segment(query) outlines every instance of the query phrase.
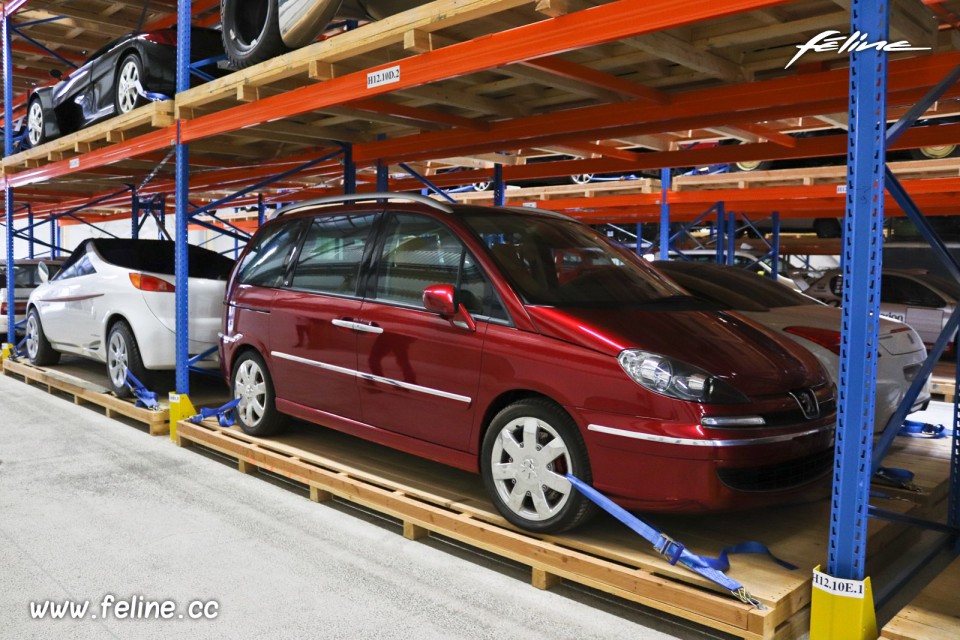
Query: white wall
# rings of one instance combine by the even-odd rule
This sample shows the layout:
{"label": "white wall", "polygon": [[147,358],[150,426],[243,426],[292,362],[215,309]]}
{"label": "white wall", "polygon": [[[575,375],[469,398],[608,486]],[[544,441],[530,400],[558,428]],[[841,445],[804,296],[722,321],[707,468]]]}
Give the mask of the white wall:
{"label": "white wall", "polygon": [[[95,228],[81,224],[72,224],[61,227],[61,247],[67,250],[74,248],[83,240],[89,238],[109,237],[105,231],[122,238],[131,238],[131,220],[114,220],[108,222],[97,224]],[[205,248],[220,252],[232,258],[235,244],[233,239],[209,230],[192,231],[189,232],[189,244],[201,245]],[[143,239],[158,239],[164,237],[159,234],[158,227],[154,219],[148,218],[140,230],[139,237]],[[19,259],[28,257],[28,241],[14,237],[14,257]],[[50,225],[46,223],[36,229],[36,239],[48,243],[50,242]],[[6,227],[0,227],[0,259],[6,259]],[[165,222],[165,227],[172,238],[175,236],[175,216],[167,215]],[[35,248],[35,257],[43,257],[49,255],[49,248],[36,243]],[[16,227],[26,227],[25,221],[17,221]],[[241,252],[245,244],[241,242],[239,247]]]}

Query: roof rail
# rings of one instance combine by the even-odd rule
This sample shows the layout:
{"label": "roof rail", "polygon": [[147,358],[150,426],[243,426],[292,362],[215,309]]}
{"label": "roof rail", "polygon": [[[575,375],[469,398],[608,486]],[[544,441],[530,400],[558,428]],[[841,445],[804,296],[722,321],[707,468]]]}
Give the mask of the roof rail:
{"label": "roof rail", "polygon": [[453,213],[453,209],[449,205],[418,194],[411,194],[383,192],[377,193],[349,194],[321,197],[289,205],[281,209],[275,214],[274,219],[291,212],[316,206],[370,200],[405,200],[426,205],[446,213]]}

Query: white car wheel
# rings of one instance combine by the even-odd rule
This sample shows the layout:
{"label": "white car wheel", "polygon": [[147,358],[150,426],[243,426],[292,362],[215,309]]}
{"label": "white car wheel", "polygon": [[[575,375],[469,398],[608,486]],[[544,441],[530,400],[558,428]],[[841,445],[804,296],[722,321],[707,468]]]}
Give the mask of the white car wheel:
{"label": "white car wheel", "polygon": [[234,366],[232,377],[233,398],[239,401],[236,410],[239,425],[245,433],[256,436],[268,436],[277,433],[285,426],[287,418],[276,410],[274,390],[268,369],[259,354],[252,351],[247,351],[240,355]]}
{"label": "white car wheel", "polygon": [[593,483],[586,448],[576,424],[564,410],[546,399],[537,398],[519,401],[505,408],[491,422],[483,441],[481,464],[483,478],[496,508],[510,523],[529,530],[541,532],[560,532],[576,526],[587,519],[593,512],[592,503],[576,490],[565,475],[569,473],[588,483]]}
{"label": "white car wheel", "polygon": [[30,103],[27,120],[27,139],[30,147],[34,147],[45,141],[44,131],[45,125],[43,108],[39,99],[35,99]]}
{"label": "white car wheel", "polygon": [[142,103],[141,65],[136,55],[131,54],[124,59],[117,74],[115,99],[117,114],[124,114],[133,110]]}

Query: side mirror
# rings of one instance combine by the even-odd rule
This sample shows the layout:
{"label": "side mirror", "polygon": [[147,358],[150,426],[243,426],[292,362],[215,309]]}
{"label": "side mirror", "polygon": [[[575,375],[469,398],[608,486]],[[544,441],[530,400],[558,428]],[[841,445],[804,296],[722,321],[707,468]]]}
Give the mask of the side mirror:
{"label": "side mirror", "polygon": [[456,309],[454,300],[455,296],[453,285],[441,284],[427,286],[423,292],[423,303],[425,308],[429,311],[440,314],[442,316],[451,316],[456,313]]}
{"label": "side mirror", "polygon": [[454,325],[466,330],[475,331],[476,325],[472,317],[462,304],[455,305],[455,291],[453,286],[448,284],[437,284],[426,287],[423,292],[423,303],[426,310],[438,314],[442,317],[449,318]]}
{"label": "side mirror", "polygon": [[49,269],[45,262],[40,262],[38,266],[39,277],[42,283],[47,283],[50,278]]}
{"label": "side mirror", "polygon": [[58,81],[62,81],[63,73],[58,69],[51,69],[49,73],[50,75]]}

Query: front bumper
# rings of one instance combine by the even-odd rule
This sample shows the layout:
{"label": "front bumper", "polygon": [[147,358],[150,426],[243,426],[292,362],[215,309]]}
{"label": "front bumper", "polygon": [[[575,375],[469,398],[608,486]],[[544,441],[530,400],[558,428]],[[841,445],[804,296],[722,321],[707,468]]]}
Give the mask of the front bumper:
{"label": "front bumper", "polygon": [[[595,486],[626,508],[649,511],[700,512],[741,510],[803,499],[823,494],[828,485],[823,481],[831,470],[835,427],[835,414],[800,425],[785,427],[757,427],[734,429],[708,429],[698,425],[672,424],[624,415],[567,408],[585,426],[584,437],[590,458]],[[677,434],[685,430],[685,437],[660,435],[664,433]]]}

